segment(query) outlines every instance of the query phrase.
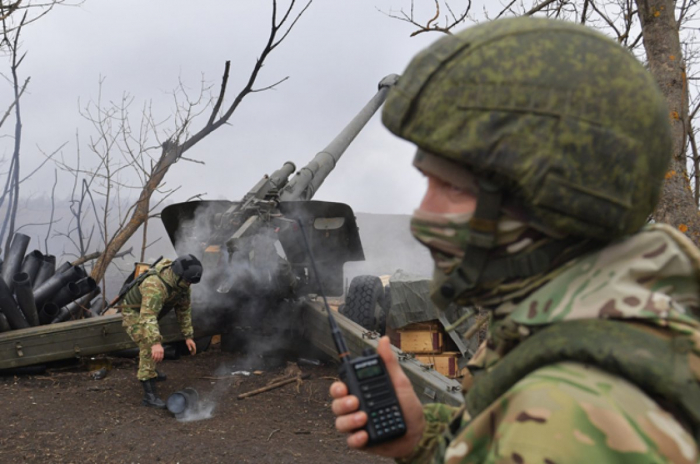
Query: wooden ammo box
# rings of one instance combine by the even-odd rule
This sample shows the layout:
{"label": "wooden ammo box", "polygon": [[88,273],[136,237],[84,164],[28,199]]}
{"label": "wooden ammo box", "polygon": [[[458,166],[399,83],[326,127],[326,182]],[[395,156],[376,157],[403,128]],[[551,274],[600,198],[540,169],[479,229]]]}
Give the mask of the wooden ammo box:
{"label": "wooden ammo box", "polygon": [[441,353],[444,349],[444,333],[439,321],[429,321],[427,322],[414,323],[395,331],[392,338],[392,343],[398,348],[405,352],[411,353],[430,354]]}
{"label": "wooden ammo box", "polygon": [[458,352],[445,352],[440,354],[426,355],[416,355],[415,359],[424,364],[431,365],[438,372],[449,378],[453,378],[462,377],[466,372],[466,368],[463,368],[460,372],[457,361],[462,355]]}

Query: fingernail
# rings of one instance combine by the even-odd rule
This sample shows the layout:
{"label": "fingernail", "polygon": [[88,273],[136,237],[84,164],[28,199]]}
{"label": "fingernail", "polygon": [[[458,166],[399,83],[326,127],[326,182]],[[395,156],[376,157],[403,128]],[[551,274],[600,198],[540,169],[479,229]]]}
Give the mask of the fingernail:
{"label": "fingernail", "polygon": [[349,398],[345,400],[344,403],[346,407],[352,407],[353,405],[353,403],[352,399]]}
{"label": "fingernail", "polygon": [[356,413],[353,418],[354,422],[358,424],[360,423],[363,417],[362,413]]}

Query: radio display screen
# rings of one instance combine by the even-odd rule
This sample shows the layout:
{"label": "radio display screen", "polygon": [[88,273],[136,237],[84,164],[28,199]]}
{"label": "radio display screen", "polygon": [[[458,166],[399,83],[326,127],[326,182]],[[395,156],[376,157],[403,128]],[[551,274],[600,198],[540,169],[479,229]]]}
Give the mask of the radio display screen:
{"label": "radio display screen", "polygon": [[381,374],[383,369],[378,365],[374,365],[372,366],[364,367],[356,370],[357,378],[361,380],[377,376]]}

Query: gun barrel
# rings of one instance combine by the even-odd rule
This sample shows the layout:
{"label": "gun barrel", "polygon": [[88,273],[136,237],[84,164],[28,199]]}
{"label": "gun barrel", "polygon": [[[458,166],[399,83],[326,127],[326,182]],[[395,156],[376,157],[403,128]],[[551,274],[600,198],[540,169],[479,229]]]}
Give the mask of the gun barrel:
{"label": "gun barrel", "polygon": [[280,199],[284,201],[303,200],[310,200],[329,174],[335,167],[338,161],[350,144],[384,102],[389,90],[398,80],[399,76],[395,74],[391,74],[380,81],[378,91],[374,96],[329,145],[316,155],[312,161],[298,171],[296,175],[290,180],[280,193]]}
{"label": "gun barrel", "polygon": [[296,169],[295,164],[287,160],[281,168],[273,173],[269,177],[270,182],[278,189],[283,187],[287,182],[290,175],[293,174]]}

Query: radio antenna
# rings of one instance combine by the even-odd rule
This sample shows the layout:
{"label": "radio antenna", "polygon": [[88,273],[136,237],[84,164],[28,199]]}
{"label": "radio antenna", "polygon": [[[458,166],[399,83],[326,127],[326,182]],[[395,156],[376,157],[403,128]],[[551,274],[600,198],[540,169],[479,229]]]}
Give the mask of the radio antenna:
{"label": "radio antenna", "polygon": [[319,277],[318,269],[301,220],[300,219],[296,219],[297,224],[299,225],[305,248],[311,264],[314,276],[318,286],[319,293],[322,297],[328,317],[329,324],[331,331],[331,335],[335,344],[340,360],[344,363],[349,363],[349,354],[350,354],[341,331],[333,315],[328,303],[322,283]]}

